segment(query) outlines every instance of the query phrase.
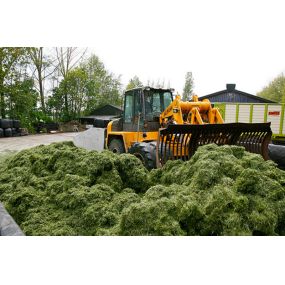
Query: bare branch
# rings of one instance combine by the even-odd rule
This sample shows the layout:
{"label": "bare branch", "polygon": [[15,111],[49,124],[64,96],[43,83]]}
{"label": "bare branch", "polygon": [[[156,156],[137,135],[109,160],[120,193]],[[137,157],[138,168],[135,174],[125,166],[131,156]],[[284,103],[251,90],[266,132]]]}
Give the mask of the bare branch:
{"label": "bare branch", "polygon": [[61,75],[65,78],[71,70],[77,66],[84,56],[86,54],[87,48],[82,52],[76,47],[70,47],[64,48],[60,47],[62,48],[55,48],[56,52],[57,64],[57,69],[59,70]]}

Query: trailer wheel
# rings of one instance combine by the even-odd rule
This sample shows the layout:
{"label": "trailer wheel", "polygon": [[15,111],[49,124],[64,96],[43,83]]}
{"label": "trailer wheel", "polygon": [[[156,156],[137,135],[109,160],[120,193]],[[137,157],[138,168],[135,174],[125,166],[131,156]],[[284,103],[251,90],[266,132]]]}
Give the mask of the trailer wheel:
{"label": "trailer wheel", "polygon": [[111,139],[111,141],[110,141],[108,149],[114,153],[121,154],[121,153],[125,153],[125,148],[122,140],[120,139]]}
{"label": "trailer wheel", "polygon": [[156,168],[156,142],[152,141],[153,142],[145,142],[137,143],[133,144],[129,150],[129,152],[139,158],[147,169],[150,170],[154,168]]}

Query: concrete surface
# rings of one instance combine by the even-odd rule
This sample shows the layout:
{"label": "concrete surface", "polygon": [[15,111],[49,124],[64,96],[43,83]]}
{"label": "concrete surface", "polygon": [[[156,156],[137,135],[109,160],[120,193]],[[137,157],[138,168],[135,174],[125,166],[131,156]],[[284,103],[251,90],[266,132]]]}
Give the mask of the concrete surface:
{"label": "concrete surface", "polygon": [[79,134],[74,137],[74,144],[78,147],[85,148],[83,149],[91,150],[102,151],[104,148],[105,129],[103,128],[98,128],[92,127],[86,131],[78,133]]}
{"label": "concrete surface", "polygon": [[14,220],[5,209],[1,202],[0,205],[0,236],[22,236],[24,235],[20,228],[16,223]]}
{"label": "concrete surface", "polygon": [[24,136],[18,137],[4,138],[0,138],[0,154],[3,153],[18,151],[29,148],[37,146],[43,144],[43,145],[47,145],[54,142],[69,141],[73,141],[73,138],[79,133],[75,132],[73,133],[71,132],[67,133],[63,133],[45,134],[41,134]]}

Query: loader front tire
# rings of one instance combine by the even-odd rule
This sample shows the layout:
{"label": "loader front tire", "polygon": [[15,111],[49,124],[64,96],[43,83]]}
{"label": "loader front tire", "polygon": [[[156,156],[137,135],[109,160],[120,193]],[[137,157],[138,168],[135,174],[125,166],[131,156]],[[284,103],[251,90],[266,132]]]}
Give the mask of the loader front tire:
{"label": "loader front tire", "polygon": [[110,141],[108,149],[114,153],[121,154],[121,153],[125,153],[125,148],[122,140],[121,139],[117,139],[113,138],[115,139],[111,139],[111,141]]}
{"label": "loader front tire", "polygon": [[156,168],[156,144],[158,144],[154,141],[152,142],[148,142],[134,143],[129,150],[129,152],[139,158],[147,169],[150,170],[154,168]]}

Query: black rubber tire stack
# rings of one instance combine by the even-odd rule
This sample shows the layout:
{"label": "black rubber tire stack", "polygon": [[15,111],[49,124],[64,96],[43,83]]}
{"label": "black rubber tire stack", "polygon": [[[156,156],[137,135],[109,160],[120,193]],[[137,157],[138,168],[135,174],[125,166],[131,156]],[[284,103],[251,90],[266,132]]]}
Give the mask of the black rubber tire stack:
{"label": "black rubber tire stack", "polygon": [[18,120],[4,119],[0,119],[0,137],[6,137],[19,136],[21,135],[20,126],[20,121]]}
{"label": "black rubber tire stack", "polygon": [[18,120],[13,120],[13,128],[18,129],[20,128],[20,121]]}
{"label": "black rubber tire stack", "polygon": [[12,128],[12,136],[18,136],[19,134],[16,128]]}
{"label": "black rubber tire stack", "polygon": [[150,141],[152,142],[148,142],[134,143],[129,150],[129,152],[139,158],[147,169],[150,170],[154,168],[156,168],[156,145],[157,145],[156,141]]}
{"label": "black rubber tire stack", "polygon": [[13,121],[9,119],[1,119],[1,128],[5,129],[8,128],[12,128],[13,126]]}
{"label": "black rubber tire stack", "polygon": [[12,137],[13,133],[12,132],[12,128],[6,128],[5,127],[4,132],[5,137]]}
{"label": "black rubber tire stack", "polygon": [[21,127],[20,125],[20,121],[18,120],[13,120],[13,127],[15,130],[15,134],[12,136],[21,136],[21,132],[20,127]]}

